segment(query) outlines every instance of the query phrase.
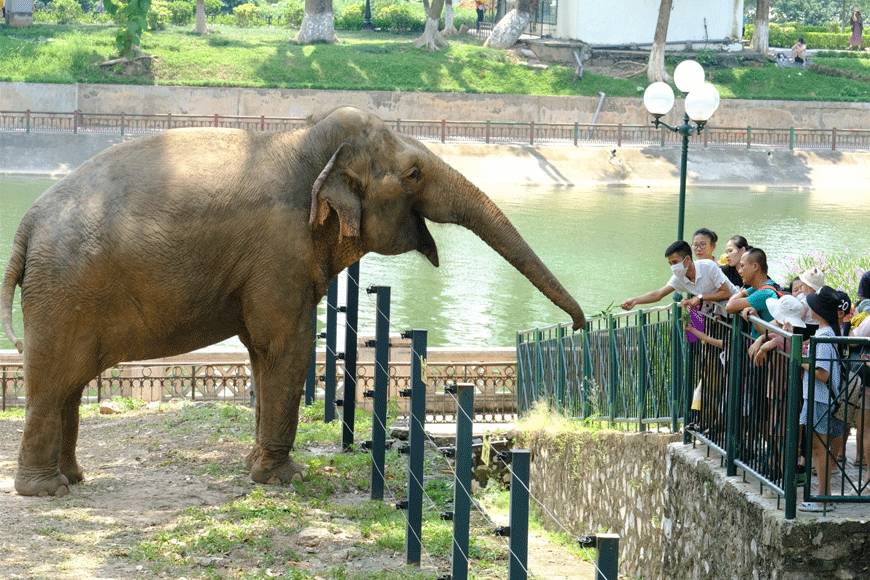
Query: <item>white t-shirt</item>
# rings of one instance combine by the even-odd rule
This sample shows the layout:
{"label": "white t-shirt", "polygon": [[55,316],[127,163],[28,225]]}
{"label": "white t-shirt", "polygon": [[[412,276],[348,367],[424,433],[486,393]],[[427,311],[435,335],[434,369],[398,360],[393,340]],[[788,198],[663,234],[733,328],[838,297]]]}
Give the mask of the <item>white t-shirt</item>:
{"label": "white t-shirt", "polygon": [[667,285],[674,289],[677,292],[689,294],[696,296],[700,294],[711,294],[717,292],[723,283],[727,285],[732,295],[737,291],[733,284],[729,281],[720,267],[716,262],[706,259],[694,261],[695,271],[695,281],[693,282],[684,275],[680,276],[672,276]]}

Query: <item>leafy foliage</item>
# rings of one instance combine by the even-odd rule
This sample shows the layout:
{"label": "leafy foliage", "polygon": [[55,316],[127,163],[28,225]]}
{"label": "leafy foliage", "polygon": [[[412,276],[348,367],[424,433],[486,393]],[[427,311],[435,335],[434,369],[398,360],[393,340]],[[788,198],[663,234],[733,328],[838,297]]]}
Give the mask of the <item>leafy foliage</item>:
{"label": "leafy foliage", "polygon": [[81,4],[76,0],[54,0],[49,6],[50,13],[58,24],[68,24],[78,22],[83,18],[83,10]]}
{"label": "leafy foliage", "polygon": [[104,5],[107,12],[116,18],[120,23],[121,28],[115,36],[115,45],[121,56],[131,57],[141,50],[141,35],[147,31],[148,22],[146,18],[151,7],[151,0],[130,0],[126,2],[122,0],[105,0]]}
{"label": "leafy foliage", "polygon": [[859,281],[864,272],[870,270],[870,251],[852,253],[848,251],[841,254],[825,253],[816,251],[807,254],[790,257],[787,263],[785,283],[790,283],[793,278],[803,272],[813,267],[818,267],[825,275],[825,284],[833,288],[847,292],[853,299],[856,295]]}
{"label": "leafy foliage", "polygon": [[298,28],[301,26],[304,15],[304,3],[298,0],[291,0],[284,5],[284,15],[285,25],[289,27]]}
{"label": "leafy foliage", "polygon": [[243,28],[251,26],[254,19],[260,11],[259,7],[252,3],[248,3],[237,6],[233,9],[233,15],[238,26]]}
{"label": "leafy foliage", "polygon": [[185,25],[192,22],[195,10],[195,5],[191,2],[187,0],[176,0],[168,3],[167,6],[171,14],[169,21],[175,25]]}

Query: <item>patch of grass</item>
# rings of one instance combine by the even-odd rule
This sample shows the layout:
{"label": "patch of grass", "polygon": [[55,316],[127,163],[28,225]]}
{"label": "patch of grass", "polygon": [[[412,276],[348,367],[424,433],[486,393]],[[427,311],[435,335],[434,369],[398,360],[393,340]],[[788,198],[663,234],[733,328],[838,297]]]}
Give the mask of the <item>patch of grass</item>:
{"label": "patch of grass", "polygon": [[0,411],[0,420],[23,420],[25,417],[25,407],[14,407],[8,409],[4,411]]}

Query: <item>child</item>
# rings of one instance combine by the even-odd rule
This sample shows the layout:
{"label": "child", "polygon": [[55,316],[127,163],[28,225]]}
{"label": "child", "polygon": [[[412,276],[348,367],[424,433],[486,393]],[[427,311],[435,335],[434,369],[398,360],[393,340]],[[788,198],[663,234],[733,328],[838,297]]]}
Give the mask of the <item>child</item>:
{"label": "child", "polygon": [[[821,343],[816,345],[815,354],[815,368],[810,369],[808,363],[803,364],[803,386],[805,403],[801,413],[801,423],[812,429],[812,458],[818,474],[819,482],[818,495],[830,495],[830,474],[834,466],[834,457],[838,454],[834,448],[828,453],[828,447],[844,433],[844,424],[833,417],[831,394],[839,394],[840,378],[839,354],[834,344]],[[838,312],[841,300],[836,291],[824,285],[819,291],[807,297],[808,305],[819,324],[815,337],[831,337],[840,335]],[[801,511],[814,512],[822,512],[834,509],[835,505],[812,502],[802,502],[798,507]],[[813,416],[808,418],[808,401],[810,396],[814,397]],[[813,388],[809,389],[811,375]],[[828,385],[830,380],[830,392]]]}

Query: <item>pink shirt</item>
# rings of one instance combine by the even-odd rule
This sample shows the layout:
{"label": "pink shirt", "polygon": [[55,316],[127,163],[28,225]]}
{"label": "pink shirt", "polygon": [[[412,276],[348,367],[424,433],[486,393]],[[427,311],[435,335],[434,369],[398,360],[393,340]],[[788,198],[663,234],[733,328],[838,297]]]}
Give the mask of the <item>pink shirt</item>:
{"label": "pink shirt", "polygon": [[852,331],[853,335],[857,337],[870,337],[870,316],[868,316],[859,326]]}

